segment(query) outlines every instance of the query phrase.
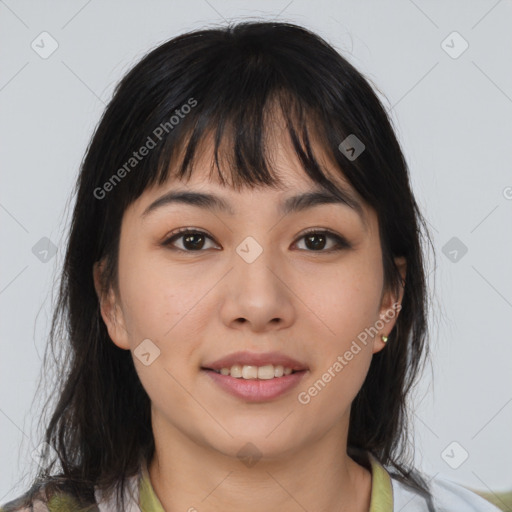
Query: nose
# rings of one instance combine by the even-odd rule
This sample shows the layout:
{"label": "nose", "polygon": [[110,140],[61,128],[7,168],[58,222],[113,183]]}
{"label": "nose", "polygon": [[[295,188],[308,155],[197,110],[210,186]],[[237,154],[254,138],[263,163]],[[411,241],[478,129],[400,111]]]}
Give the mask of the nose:
{"label": "nose", "polygon": [[249,241],[247,245],[241,244],[237,249],[237,253],[232,259],[233,267],[226,277],[222,291],[223,295],[222,299],[221,314],[222,320],[229,328],[245,329],[255,332],[263,332],[287,328],[295,321],[296,311],[295,301],[297,300],[293,292],[292,276],[277,260],[276,256],[270,249],[258,250],[259,254],[254,259],[256,247]]}

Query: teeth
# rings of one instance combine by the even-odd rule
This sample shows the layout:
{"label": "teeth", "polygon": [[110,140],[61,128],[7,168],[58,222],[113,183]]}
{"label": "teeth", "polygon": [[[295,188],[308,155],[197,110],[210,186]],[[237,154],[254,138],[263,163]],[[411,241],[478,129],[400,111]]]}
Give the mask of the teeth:
{"label": "teeth", "polygon": [[223,368],[220,370],[213,370],[223,375],[237,378],[241,378],[249,380],[254,379],[269,380],[274,378],[278,378],[284,376],[289,375],[294,371],[290,368],[286,368],[281,365],[274,366],[272,365],[259,366],[245,365],[234,365],[230,368]]}

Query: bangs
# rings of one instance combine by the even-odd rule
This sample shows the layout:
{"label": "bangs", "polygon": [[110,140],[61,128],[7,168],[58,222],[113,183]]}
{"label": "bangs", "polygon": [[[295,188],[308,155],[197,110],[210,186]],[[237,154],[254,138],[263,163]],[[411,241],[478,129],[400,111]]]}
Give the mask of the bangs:
{"label": "bangs", "polygon": [[[334,187],[315,152],[323,152],[331,162],[333,157],[317,114],[312,108],[307,108],[287,91],[281,91],[268,98],[263,95],[240,95],[236,104],[232,98],[229,108],[223,104],[212,110],[196,110],[176,138],[169,137],[164,143],[153,182],[161,186],[168,178],[186,181],[191,178],[197,158],[209,153],[213,156],[210,168],[209,179],[217,178],[222,185],[231,187],[238,191],[259,186],[279,187],[283,185],[273,163],[275,155],[276,142],[280,141],[292,147],[302,168],[314,182]],[[207,98],[204,103],[210,104]]]}

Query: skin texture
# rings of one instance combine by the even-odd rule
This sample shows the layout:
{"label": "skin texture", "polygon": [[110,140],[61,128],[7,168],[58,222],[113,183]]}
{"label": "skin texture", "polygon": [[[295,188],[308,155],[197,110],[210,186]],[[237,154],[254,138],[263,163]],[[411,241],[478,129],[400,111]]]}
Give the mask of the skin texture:
{"label": "skin texture", "polygon": [[[201,152],[190,181],[181,183],[171,178],[164,185],[147,189],[123,214],[119,252],[119,295],[112,290],[101,298],[101,312],[113,343],[133,353],[142,340],[149,339],[160,349],[160,355],[147,367],[134,355],[134,365],[152,403],[152,425],[157,451],[149,466],[151,482],[165,510],[232,511],[260,512],[264,510],[368,511],[370,502],[371,474],[346,454],[350,405],[364,381],[373,355],[386,347],[379,335],[388,335],[396,320],[396,314],[353,358],[306,406],[297,400],[298,393],[307,390],[349,348],[359,333],[374,325],[400,298],[383,289],[382,257],[376,213],[363,202],[366,226],[354,210],[342,204],[323,205],[285,216],[278,212],[278,205],[286,197],[311,190],[316,184],[305,174],[287,140],[274,137],[273,164],[284,184],[279,190],[266,187],[236,191],[207,176],[212,158],[212,146]],[[262,403],[247,403],[222,391],[199,368],[204,364],[239,350],[256,352],[279,351],[307,364],[309,370],[299,386],[277,399]],[[237,215],[209,211],[193,206],[177,204],[165,205],[142,218],[145,208],[166,192],[181,189],[215,193],[228,200]],[[333,252],[337,241],[327,238],[323,249],[309,248],[302,232],[309,228],[328,228],[345,237],[352,247]],[[193,227],[207,233],[202,250],[179,252],[187,247],[183,236],[168,246],[161,245],[174,229]],[[236,253],[236,247],[251,235],[264,250],[250,265]],[[247,442],[256,446],[262,457],[249,468],[236,455]],[[320,162],[355,194],[324,153]],[[396,260],[405,278],[405,261]],[[102,266],[95,266],[96,284]]]}

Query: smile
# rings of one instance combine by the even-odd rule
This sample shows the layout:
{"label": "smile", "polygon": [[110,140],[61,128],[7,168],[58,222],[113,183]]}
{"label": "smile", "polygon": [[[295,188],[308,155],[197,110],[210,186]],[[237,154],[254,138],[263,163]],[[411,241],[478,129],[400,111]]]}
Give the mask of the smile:
{"label": "smile", "polygon": [[[278,366],[268,365],[261,367],[256,367],[235,365],[235,374],[245,373],[246,377],[242,375],[235,377],[222,371],[231,373],[234,367],[217,370],[203,368],[202,370],[213,382],[217,386],[223,391],[247,402],[264,402],[278,398],[284,395],[297,386],[308,372],[307,370],[294,371],[287,367],[287,374],[284,373],[284,368]],[[266,377],[260,378],[259,375],[260,369]],[[275,376],[270,376],[272,370]],[[283,374],[277,377],[275,375],[276,370],[278,375]],[[258,372],[256,377],[253,376]]]}

